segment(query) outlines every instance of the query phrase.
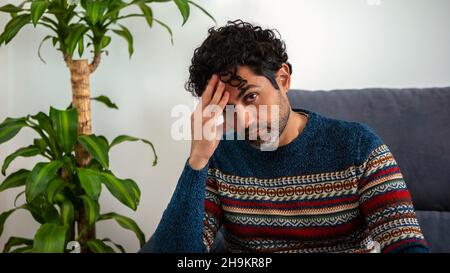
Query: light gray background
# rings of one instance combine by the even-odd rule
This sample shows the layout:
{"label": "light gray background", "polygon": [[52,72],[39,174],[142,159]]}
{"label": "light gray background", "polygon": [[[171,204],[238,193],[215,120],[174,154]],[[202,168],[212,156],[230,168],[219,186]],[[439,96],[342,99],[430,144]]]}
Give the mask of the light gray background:
{"label": "light gray background", "polygon": [[[240,18],[267,27],[278,29],[286,42],[293,69],[292,88],[323,89],[377,87],[429,87],[450,85],[450,1],[446,0],[248,0],[196,0],[216,17],[219,26],[228,20]],[[202,42],[213,22],[196,9],[191,10],[191,19],[181,28],[181,17],[174,3],[153,5],[155,17],[167,22],[174,31],[174,46],[170,45],[168,34],[159,26],[149,29],[143,20],[133,19],[126,23],[134,35],[135,54],[129,60],[126,43],[120,38],[113,38],[108,57],[104,56],[101,65],[91,79],[93,96],[105,94],[120,106],[119,112],[93,102],[93,131],[110,139],[122,133],[149,139],[155,144],[159,157],[159,165],[151,168],[152,153],[144,144],[128,143],[113,149],[110,158],[112,170],[120,177],[130,177],[139,183],[142,193],[139,209],[134,212],[120,204],[104,188],[101,199],[102,212],[117,211],[135,219],[148,237],[154,231],[174,189],[189,152],[190,141],[175,141],[170,136],[171,125],[177,119],[170,116],[172,107],[178,104],[193,106],[194,102],[184,87],[193,50]],[[40,41],[47,33],[45,29],[28,26],[8,46],[0,48],[0,120],[48,110],[50,105],[59,108],[66,107],[71,99],[69,74],[60,54],[48,44],[43,46],[42,53],[48,64],[44,64],[37,58],[37,49]],[[38,226],[26,212],[18,211],[6,223],[4,234],[0,239],[0,249],[11,235],[32,237]],[[129,252],[138,251],[138,244],[132,232],[121,229],[114,221],[98,224],[98,238],[109,237],[122,244]],[[0,146],[0,163],[10,153],[30,143],[34,134],[25,128],[14,140]],[[0,193],[0,212],[10,209],[18,189]],[[20,168],[30,168],[39,160],[20,158],[11,165],[9,173]],[[0,27],[3,28],[8,18],[5,14],[0,14]],[[12,1],[0,0],[0,6]]]}

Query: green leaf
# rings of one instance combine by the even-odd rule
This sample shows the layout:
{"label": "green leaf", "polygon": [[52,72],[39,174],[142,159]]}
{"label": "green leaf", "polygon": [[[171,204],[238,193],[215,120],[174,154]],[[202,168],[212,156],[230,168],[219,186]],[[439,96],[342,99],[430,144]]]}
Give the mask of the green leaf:
{"label": "green leaf", "polygon": [[29,202],[22,206],[24,209],[28,210],[36,221],[42,224],[47,223],[52,223],[59,224],[61,223],[59,213],[53,204],[49,203],[47,199],[44,194],[41,194],[31,202]]}
{"label": "green leaf", "polygon": [[113,20],[117,18],[121,10],[126,7],[130,5],[129,4],[124,2],[121,0],[112,0],[109,5],[108,10],[104,17],[105,19],[108,18],[113,19]]}
{"label": "green leaf", "polygon": [[20,237],[10,237],[6,243],[4,247],[3,253],[7,253],[10,252],[11,248],[17,246],[23,246],[21,245],[31,246],[33,245],[33,241],[34,240]]}
{"label": "green leaf", "polygon": [[38,139],[38,138],[33,140],[33,145],[37,147],[42,151],[40,152],[44,152],[44,151],[47,146],[47,144],[44,139]]}
{"label": "green leaf", "polygon": [[180,11],[181,14],[183,18],[183,24],[181,25],[184,25],[188,19],[189,18],[190,8],[188,4],[188,1],[184,0],[174,0],[175,3]]}
{"label": "green leaf", "polygon": [[114,242],[110,239],[109,238],[105,238],[101,240],[104,242],[108,242],[112,244],[123,253],[127,253],[126,252],[123,246]]}
{"label": "green leaf", "polygon": [[199,9],[214,21],[215,24],[217,24],[217,22],[213,16],[204,9],[204,8],[192,1],[188,0],[188,4],[189,3],[193,5]]}
{"label": "green leaf", "polygon": [[51,119],[45,113],[41,112],[40,112],[35,115],[31,116],[31,118],[37,121],[38,121],[39,127],[41,129],[45,131],[50,137],[54,137],[55,135],[51,121]]}
{"label": "green leaf", "polygon": [[104,178],[102,181],[114,197],[116,197],[120,202],[134,210],[136,210],[139,202],[140,196],[140,191],[138,187],[134,181],[130,179],[120,179],[109,173],[103,173]]}
{"label": "green leaf", "polygon": [[100,221],[113,219],[117,221],[117,222],[120,226],[133,232],[134,232],[139,241],[141,248],[145,243],[145,235],[136,223],[135,221],[125,216],[112,212],[100,215],[99,220]]}
{"label": "green leaf", "polygon": [[23,208],[30,212],[34,220],[41,224],[47,223],[46,222],[46,221],[42,215],[40,210],[34,206],[30,204],[25,204],[24,203]]}
{"label": "green leaf", "polygon": [[102,95],[100,96],[91,98],[91,100],[94,100],[100,102],[104,104],[108,107],[111,108],[118,109],[118,106],[110,100],[107,96]]}
{"label": "green leaf", "polygon": [[67,227],[50,223],[46,223],[41,226],[36,233],[34,240],[33,247],[34,251],[38,252],[47,253],[64,253],[67,231]]}
{"label": "green leaf", "polygon": [[122,28],[113,30],[116,34],[122,37],[127,41],[128,45],[128,50],[130,58],[133,54],[134,50],[133,45],[133,37],[129,30],[125,26],[121,25],[118,25]]}
{"label": "green leaf", "polygon": [[73,150],[75,144],[77,140],[77,136],[78,120],[77,109],[73,108],[66,110],[58,110],[52,107],[50,109],[50,116],[53,126],[54,131],[58,142],[62,147],[65,153],[70,154]]}
{"label": "green leaf", "polygon": [[94,253],[114,253],[114,251],[110,246],[106,245],[103,241],[96,239],[91,239],[93,240],[89,240],[87,243],[88,248]]}
{"label": "green leaf", "polygon": [[32,0],[30,12],[31,12],[31,18],[34,26],[36,27],[37,23],[44,13],[50,4],[50,3],[44,0],[38,1],[39,0],[34,0],[33,2]]}
{"label": "green leaf", "polygon": [[44,37],[41,41],[38,48],[38,56],[41,61],[45,64],[46,64],[45,60],[42,57],[41,52],[41,48],[45,41],[46,41],[52,38],[56,38],[50,35],[48,35]]}
{"label": "green leaf", "polygon": [[0,186],[0,192],[1,192],[7,189],[12,188],[19,187],[25,185],[27,179],[31,171],[23,169],[21,169],[18,171],[13,173],[6,178]]}
{"label": "green leaf", "polygon": [[153,166],[155,166],[157,163],[157,159],[158,159],[154,146],[151,142],[147,140],[134,137],[126,135],[121,135],[117,137],[111,142],[110,149],[114,146],[121,143],[125,141],[139,141],[139,140],[149,145],[152,149],[154,156]]}
{"label": "green leaf", "polygon": [[41,149],[33,145],[31,145],[27,147],[23,147],[17,150],[16,151],[5,158],[1,171],[3,175],[6,175],[6,171],[11,162],[18,157],[30,157],[35,156],[39,154],[41,154]]}
{"label": "green leaf", "polygon": [[105,168],[107,169],[109,165],[108,150],[108,144],[103,138],[93,135],[83,135],[78,138],[79,141],[86,151],[88,151],[92,156],[94,158]]}
{"label": "green leaf", "polygon": [[109,36],[103,36],[101,43],[101,49],[103,49],[109,45],[111,41],[111,37]]}
{"label": "green leaf", "polygon": [[81,37],[78,42],[78,53],[80,58],[82,57],[84,50],[84,39],[83,37],[85,36],[81,36]]}
{"label": "green leaf", "polygon": [[26,118],[6,118],[0,125],[0,144],[6,142],[11,139],[16,135],[17,135],[22,128],[27,126],[27,123],[25,122]]}
{"label": "green leaf", "polygon": [[83,9],[87,9],[86,8],[87,5],[86,0],[80,0],[80,2],[79,2],[81,5]]}
{"label": "green leaf", "polygon": [[95,25],[104,14],[108,7],[108,1],[100,0],[86,0],[86,12],[92,24]]}
{"label": "green leaf", "polygon": [[74,207],[71,201],[67,199],[66,199],[62,202],[61,207],[61,217],[63,225],[68,226],[72,226],[74,222],[74,218],[75,212]]}
{"label": "green leaf", "polygon": [[24,9],[15,6],[11,4],[6,4],[8,5],[5,5],[1,7],[0,6],[0,10],[1,12],[12,13],[17,13],[22,11]]}
{"label": "green leaf", "polygon": [[25,191],[21,191],[21,192],[17,194],[14,200],[14,207],[19,207],[17,205],[17,201],[20,197],[22,195],[26,192]]}
{"label": "green leaf", "polygon": [[64,164],[63,166],[65,170],[69,174],[73,174],[75,171],[76,162],[75,155],[71,154],[69,154],[63,156],[62,160]]}
{"label": "green leaf", "polygon": [[168,32],[170,36],[172,46],[173,44],[173,34],[171,28],[167,25],[161,21],[155,18],[154,17],[154,21],[161,25],[164,29],[165,28]]}
{"label": "green leaf", "polygon": [[79,41],[89,29],[89,28],[84,25],[78,24],[74,24],[76,25],[72,25],[69,31],[69,35],[67,37],[65,41],[66,47],[66,53],[70,54],[70,56],[72,56]]}
{"label": "green leaf", "polygon": [[153,23],[153,16],[152,9],[143,2],[139,2],[139,7],[144,15],[149,26],[152,27]]}
{"label": "green leaf", "polygon": [[41,112],[37,114],[30,117],[38,122],[39,126],[40,127],[36,129],[42,130],[48,135],[46,136],[40,136],[48,140],[50,148],[56,156],[57,155],[59,154],[59,148],[56,142],[56,137],[51,120],[45,113]]}
{"label": "green leaf", "polygon": [[67,188],[67,184],[61,177],[57,176],[56,176],[48,183],[47,192],[47,198],[48,202],[53,204],[55,202],[57,194],[61,192],[66,186]]}
{"label": "green leaf", "polygon": [[52,39],[52,43],[55,48],[56,46],[56,45],[59,41],[57,37],[53,37]]}
{"label": "green leaf", "polygon": [[85,215],[88,225],[90,226],[94,225],[97,220],[99,216],[99,206],[98,202],[93,200],[93,199],[86,195],[81,196],[81,198],[82,198],[85,210]]}
{"label": "green leaf", "polygon": [[43,162],[36,164],[28,178],[26,185],[26,198],[29,203],[40,194],[46,190],[48,184],[55,176],[63,164],[63,162],[56,160],[57,161],[52,161],[48,163],[43,163]]}
{"label": "green leaf", "polygon": [[101,185],[103,177],[101,173],[95,170],[90,169],[86,168],[77,168],[77,174],[82,188],[85,190],[86,194],[94,200],[98,200],[101,190]]}
{"label": "green leaf", "polygon": [[9,21],[5,27],[4,31],[1,35],[0,41],[5,42],[3,43],[8,44],[17,34],[24,26],[30,22],[30,14],[22,14],[15,17],[14,17]]}
{"label": "green leaf", "polygon": [[22,247],[14,249],[11,253],[33,253],[33,247],[31,246],[25,246],[27,247]]}
{"label": "green leaf", "polygon": [[16,210],[18,209],[16,208],[14,209],[12,209],[8,211],[4,212],[0,214],[0,238],[2,234],[4,229],[4,225],[8,217]]}

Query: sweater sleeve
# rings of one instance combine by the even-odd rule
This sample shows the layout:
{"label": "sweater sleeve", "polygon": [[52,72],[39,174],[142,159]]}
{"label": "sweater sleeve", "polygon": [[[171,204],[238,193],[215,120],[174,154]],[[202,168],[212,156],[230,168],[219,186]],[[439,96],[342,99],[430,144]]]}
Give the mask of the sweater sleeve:
{"label": "sweater sleeve", "polygon": [[179,253],[186,252],[196,253],[201,252],[205,252],[206,248],[203,242],[203,234],[205,189],[206,180],[209,166],[209,162],[205,167],[200,170],[194,170],[189,164],[187,159],[185,165],[174,192],[168,205],[164,212],[159,224],[156,230],[149,240],[139,252],[175,252]]}
{"label": "sweater sleeve", "polygon": [[223,214],[218,196],[218,191],[216,179],[209,173],[210,161],[202,170],[195,170],[188,164],[189,158],[185,164],[184,168],[168,206],[165,210],[158,226],[155,232],[139,252],[148,252],[190,252],[197,253],[210,251],[217,233],[220,228]]}
{"label": "sweater sleeve", "polygon": [[398,165],[394,157],[389,149],[375,133],[369,128],[365,126],[360,141],[360,152],[363,169],[361,178],[358,187],[360,206],[361,211],[368,227],[368,231],[371,238],[379,243],[381,248],[381,252],[430,252],[428,248],[416,217],[415,211],[411,197]]}

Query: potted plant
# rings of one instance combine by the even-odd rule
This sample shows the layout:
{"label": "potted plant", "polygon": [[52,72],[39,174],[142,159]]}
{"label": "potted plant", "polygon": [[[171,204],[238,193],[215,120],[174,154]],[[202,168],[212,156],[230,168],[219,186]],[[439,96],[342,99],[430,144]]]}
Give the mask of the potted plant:
{"label": "potted plant", "polygon": [[[64,252],[68,242],[76,241],[80,244],[82,252],[114,252],[114,247],[122,252],[124,248],[107,238],[97,239],[95,231],[95,225],[97,221],[116,220],[119,225],[134,232],[142,246],[145,241],[144,234],[132,219],[113,212],[100,214],[99,196],[104,185],[121,203],[136,211],[140,196],[139,186],[131,179],[123,179],[116,177],[109,167],[108,153],[114,146],[126,141],[141,141],[150,146],[154,155],[153,165],[157,164],[157,156],[153,145],[150,141],[122,134],[110,141],[104,137],[93,134],[91,124],[91,100],[99,101],[112,108],[118,108],[107,96],[90,97],[89,77],[100,64],[102,54],[106,53],[113,34],[126,40],[130,57],[133,53],[133,36],[126,26],[122,24],[128,17],[140,17],[145,19],[150,28],[156,23],[168,30],[172,41],[172,33],[170,28],[154,16],[150,5],[160,2],[173,2],[181,13],[184,25],[189,17],[190,6],[197,7],[214,20],[212,16],[194,2],[187,0],[56,0],[26,0],[17,5],[9,4],[0,7],[0,12],[11,14],[11,18],[0,35],[0,45],[8,44],[25,25],[41,26],[50,29],[52,34],[44,37],[39,46],[48,40],[61,53],[71,74],[72,100],[68,109],[56,109],[51,107],[48,114],[43,112],[18,118],[6,118],[0,125],[0,145],[10,140],[23,128],[30,128],[36,132],[37,136],[31,145],[19,149],[5,158],[1,171],[5,176],[11,162],[18,157],[41,156],[47,160],[36,164],[31,170],[21,169],[9,174],[0,185],[0,192],[11,188],[26,187],[16,198],[15,207],[0,214],[0,237],[6,220],[15,210],[22,209],[29,211],[34,219],[41,224],[33,239],[16,237],[11,237],[5,245],[4,252]],[[91,63],[86,59],[74,59],[76,52],[81,57],[86,49],[92,49],[93,56]],[[25,202],[20,205],[16,204],[21,194],[25,194]],[[132,7],[138,7],[139,13],[125,13]]]}

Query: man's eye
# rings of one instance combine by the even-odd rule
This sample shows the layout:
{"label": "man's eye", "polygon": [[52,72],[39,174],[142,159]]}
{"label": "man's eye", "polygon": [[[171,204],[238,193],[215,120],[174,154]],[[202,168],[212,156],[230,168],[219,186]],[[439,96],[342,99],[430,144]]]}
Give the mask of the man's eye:
{"label": "man's eye", "polygon": [[257,98],[257,94],[256,93],[252,93],[250,94],[245,97],[245,101],[248,102],[252,102]]}

